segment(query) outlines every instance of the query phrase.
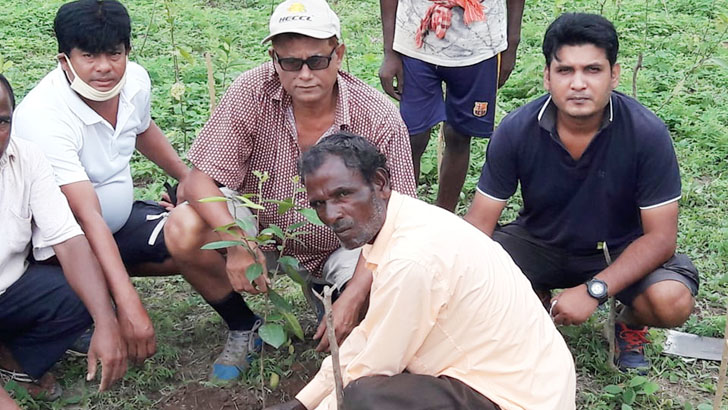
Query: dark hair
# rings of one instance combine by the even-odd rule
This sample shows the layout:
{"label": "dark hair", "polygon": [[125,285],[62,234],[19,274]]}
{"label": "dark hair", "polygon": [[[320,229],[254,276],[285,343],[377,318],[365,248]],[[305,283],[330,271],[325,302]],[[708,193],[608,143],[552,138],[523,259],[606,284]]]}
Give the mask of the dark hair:
{"label": "dark hair", "polygon": [[549,66],[556,54],[562,46],[567,45],[572,46],[590,44],[604,50],[611,67],[616,63],[619,46],[618,36],[613,24],[605,18],[599,15],[584,13],[564,13],[549,25],[545,34],[542,48],[546,61],[546,65]]}
{"label": "dark hair", "polygon": [[[310,38],[312,37],[297,33],[282,33],[278,34],[271,38],[271,42],[274,47],[277,43],[279,45],[285,42],[296,39],[305,38]],[[330,46],[339,46],[339,39],[335,36],[322,40],[328,40]]]}
{"label": "dark hair", "polygon": [[344,163],[347,168],[359,171],[366,182],[371,184],[377,169],[383,169],[389,176],[389,170],[386,164],[386,158],[377,147],[363,137],[347,132],[340,132],[326,137],[321,140],[301,156],[299,163],[299,173],[304,181],[306,175],[316,171],[323,163],[328,156],[338,156]]}
{"label": "dark hair", "polygon": [[119,2],[115,0],[77,0],[63,5],[59,8],[54,21],[54,29],[58,43],[58,52],[69,54],[74,47],[89,53],[98,53],[111,52],[120,44],[124,44],[126,51],[130,51],[131,24],[129,15],[125,7]]}
{"label": "dark hair", "polygon": [[5,88],[8,93],[10,100],[11,104],[11,108],[14,109],[15,107],[15,98],[14,93],[12,87],[7,79],[4,75],[0,74],[0,84]]}

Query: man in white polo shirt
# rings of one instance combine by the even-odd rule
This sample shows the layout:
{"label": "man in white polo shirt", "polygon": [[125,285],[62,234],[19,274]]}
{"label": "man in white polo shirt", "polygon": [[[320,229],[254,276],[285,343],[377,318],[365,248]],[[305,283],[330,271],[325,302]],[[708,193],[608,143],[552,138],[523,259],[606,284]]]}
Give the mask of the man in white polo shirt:
{"label": "man in white polo shirt", "polygon": [[[0,74],[0,221],[0,237],[4,239],[0,251],[0,373],[26,388],[34,398],[56,399],[60,394],[60,387],[48,371],[87,327],[94,321],[96,325],[89,349],[88,380],[95,376],[97,359],[103,363],[100,390],[104,390],[126,372],[126,349],[123,343],[100,268],[63,195],[55,183],[52,170],[43,154],[34,144],[21,140],[10,140],[11,119],[15,103],[12,90],[6,78]],[[44,247],[53,247],[62,266],[29,263],[27,259],[32,245],[34,251]],[[17,408],[8,397],[0,394],[0,409]]]}
{"label": "man in white polo shirt", "polygon": [[[155,352],[154,332],[150,319],[129,279],[129,275],[160,275],[182,273],[187,280],[210,304],[233,330],[248,325],[245,314],[249,311],[241,297],[219,298],[219,288],[229,287],[226,278],[216,279],[208,274],[209,261],[202,258],[180,265],[165,241],[164,208],[154,202],[134,201],[130,161],[135,148],[174,178],[180,181],[189,171],[150,115],[150,78],[142,67],[129,61],[131,26],[128,11],[116,0],[81,0],[65,4],[57,12],[54,27],[59,47],[59,67],[48,74],[25,98],[16,111],[14,132],[17,137],[34,141],[43,148],[55,171],[56,181],[67,198],[103,269],[117,308],[117,314],[131,357],[140,362]],[[36,257],[43,259],[50,257],[50,253],[41,251]]]}

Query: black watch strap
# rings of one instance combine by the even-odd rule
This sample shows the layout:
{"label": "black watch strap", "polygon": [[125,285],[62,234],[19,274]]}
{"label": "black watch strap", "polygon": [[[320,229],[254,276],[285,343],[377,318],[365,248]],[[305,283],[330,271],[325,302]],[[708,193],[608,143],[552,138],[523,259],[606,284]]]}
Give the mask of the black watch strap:
{"label": "black watch strap", "polygon": [[600,305],[604,303],[608,300],[608,288],[607,283],[603,281],[598,279],[592,279],[586,282],[587,291],[589,295],[597,300]]}

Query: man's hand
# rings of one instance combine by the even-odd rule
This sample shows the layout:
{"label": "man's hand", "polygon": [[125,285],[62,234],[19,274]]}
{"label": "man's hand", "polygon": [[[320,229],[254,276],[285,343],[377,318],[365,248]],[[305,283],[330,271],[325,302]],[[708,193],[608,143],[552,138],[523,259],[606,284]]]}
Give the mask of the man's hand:
{"label": "man's hand", "polygon": [[156,350],[155,333],[150,319],[146,311],[137,296],[135,299],[125,301],[123,304],[117,301],[117,318],[123,338],[126,343],[128,358],[140,365],[147,358],[153,355]]}
{"label": "man's hand", "polygon": [[551,312],[554,323],[562,325],[577,325],[585,322],[598,307],[598,301],[589,295],[586,286],[584,284],[565,290],[553,298],[551,302],[553,306]]}
{"label": "man's hand", "polygon": [[297,400],[296,399],[280,404],[271,406],[266,408],[265,410],[306,410],[306,407],[301,403]]}
{"label": "man's hand", "polygon": [[97,368],[97,361],[101,360],[102,368],[102,372],[101,383],[99,387],[99,392],[104,391],[110,386],[124,375],[127,369],[127,352],[125,344],[120,334],[118,325],[115,320],[112,325],[97,325],[92,336],[88,353],[88,362],[87,381],[95,379]]}
{"label": "man's hand", "polygon": [[250,254],[247,250],[240,246],[236,246],[228,249],[226,265],[226,271],[230,282],[233,288],[237,292],[246,292],[252,294],[257,294],[267,292],[270,282],[267,275],[267,270],[265,260],[265,256],[258,247],[254,247],[258,259],[262,265],[263,273],[252,283],[248,280],[245,274],[248,267],[255,263],[255,259]]}
{"label": "man's hand", "polygon": [[514,46],[509,43],[508,49],[501,53],[501,57],[498,88],[503,86],[510,76],[515,66],[517,50],[517,44]]}
{"label": "man's hand", "polygon": [[[345,293],[343,293],[332,306],[333,314],[334,329],[337,342],[340,345],[357,325],[360,321],[362,309],[367,304],[367,298],[362,302],[358,303],[350,296]],[[327,337],[325,337],[327,326],[325,320],[322,320],[313,338],[321,340],[315,349],[320,352],[330,350],[329,342]]]}
{"label": "man's hand", "polygon": [[[401,100],[401,95],[403,91],[404,84],[403,71],[401,56],[395,51],[385,52],[383,60],[379,72],[380,81],[383,89],[388,95],[397,100]],[[395,84],[395,78],[396,80],[396,87]]]}

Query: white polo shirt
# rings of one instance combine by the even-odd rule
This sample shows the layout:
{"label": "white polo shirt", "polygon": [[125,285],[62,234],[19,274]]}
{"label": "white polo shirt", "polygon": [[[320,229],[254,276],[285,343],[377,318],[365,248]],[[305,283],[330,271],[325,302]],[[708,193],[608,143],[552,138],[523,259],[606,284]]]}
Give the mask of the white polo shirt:
{"label": "white polo shirt", "polygon": [[36,87],[32,89],[15,110],[11,137],[33,141],[41,147],[52,166],[58,186],[89,180],[93,185],[101,205],[103,217],[111,231],[115,233],[124,225],[130,214],[133,202],[133,185],[129,163],[135,148],[137,135],[147,130],[150,124],[150,96],[151,82],[145,69],[135,63],[129,62],[127,66],[127,81],[120,94],[116,129],[91,108],[73,91],[60,67],[47,74]]}
{"label": "white polo shirt", "polygon": [[7,149],[0,159],[0,222],[0,237],[3,243],[0,247],[0,295],[21,277],[27,268],[27,257],[32,243],[34,250],[56,245],[83,233],[76,221],[64,196],[55,182],[52,169],[40,149],[35,145],[25,141],[11,138]]}

